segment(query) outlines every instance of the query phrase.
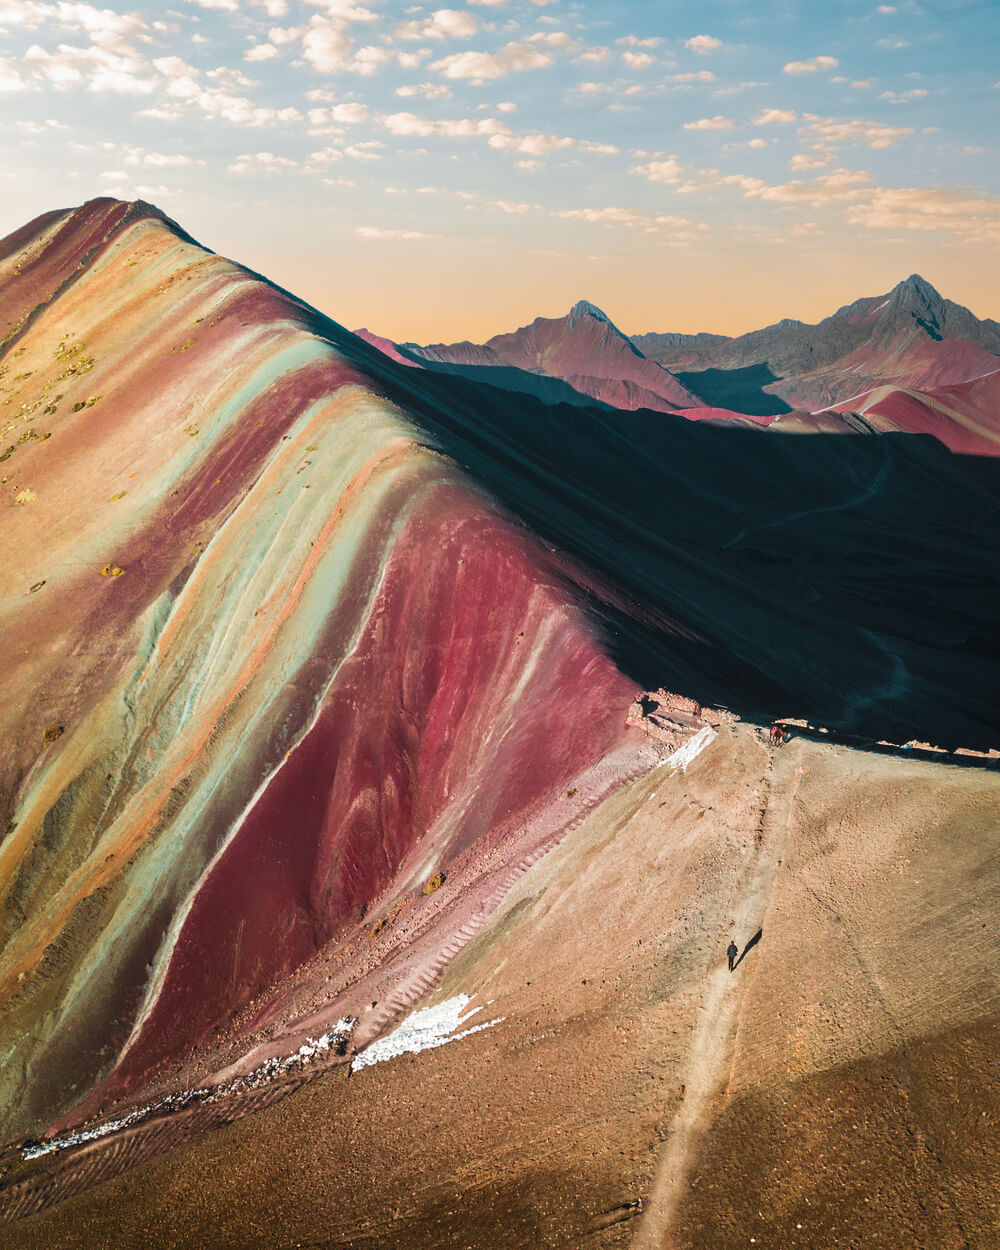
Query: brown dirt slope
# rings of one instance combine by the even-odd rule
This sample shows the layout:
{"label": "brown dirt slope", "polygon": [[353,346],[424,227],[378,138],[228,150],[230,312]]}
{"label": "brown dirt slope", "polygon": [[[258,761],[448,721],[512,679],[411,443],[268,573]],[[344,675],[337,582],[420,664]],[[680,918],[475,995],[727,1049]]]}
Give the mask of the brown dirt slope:
{"label": "brown dirt slope", "polygon": [[[997,1246],[1000,987],[995,969],[999,778],[992,772],[861,753],[800,739],[774,752],[749,725],[726,726],[685,772],[664,766],[619,791],[523,877],[484,930],[455,961],[428,1003],[465,991],[499,1024],[443,1047],[371,1066],[350,1077],[340,1068],[265,1110],[3,1231],[10,1247],[336,1247],[342,1250],[540,1247],[848,1247],[866,1250]],[[729,936],[742,945],[763,931],[731,976],[724,966]]]}

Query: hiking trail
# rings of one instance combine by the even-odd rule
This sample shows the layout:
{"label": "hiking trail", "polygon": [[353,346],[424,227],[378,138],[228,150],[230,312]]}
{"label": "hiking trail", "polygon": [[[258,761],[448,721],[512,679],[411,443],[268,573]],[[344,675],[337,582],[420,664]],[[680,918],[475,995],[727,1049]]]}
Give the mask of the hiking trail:
{"label": "hiking trail", "polygon": [[801,754],[795,743],[771,751],[765,775],[766,787],[758,838],[729,913],[743,945],[736,968],[730,974],[725,957],[726,933],[719,934],[718,956],[708,978],[705,995],[698,1013],[687,1063],[679,1076],[684,1093],[655,1171],[648,1202],[630,1250],[680,1250],[674,1234],[675,1218],[689,1187],[690,1176],[699,1154],[703,1137],[711,1122],[714,1104],[729,1083],[743,1002],[749,987],[752,965],[745,970],[740,967],[746,952],[746,943],[763,928],[777,873],[784,854],[802,772]]}

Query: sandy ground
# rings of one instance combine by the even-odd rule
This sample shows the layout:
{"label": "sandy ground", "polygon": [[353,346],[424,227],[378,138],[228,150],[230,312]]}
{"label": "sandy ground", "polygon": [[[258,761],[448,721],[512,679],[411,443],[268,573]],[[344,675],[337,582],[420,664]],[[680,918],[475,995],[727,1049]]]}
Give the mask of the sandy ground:
{"label": "sandy ground", "polygon": [[[348,1250],[460,1247],[812,1248],[989,1247],[1000,1245],[994,1180],[1000,1167],[1000,981],[995,970],[999,778],[993,773],[881,756],[800,740],[774,751],[748,725],[726,727],[685,772],[662,767],[620,789],[522,878],[423,1004],[466,993],[495,1026],[425,1053],[404,1055],[350,1075],[342,1066],[277,1103],[1,1232],[5,1247],[337,1247]],[[742,948],[760,928],[763,934],[730,975],[724,954],[731,935]]]}

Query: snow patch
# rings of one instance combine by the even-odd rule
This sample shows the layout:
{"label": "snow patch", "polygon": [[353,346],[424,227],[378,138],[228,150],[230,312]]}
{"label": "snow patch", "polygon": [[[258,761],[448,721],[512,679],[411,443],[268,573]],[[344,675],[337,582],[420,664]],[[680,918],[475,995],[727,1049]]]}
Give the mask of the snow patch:
{"label": "snow patch", "polygon": [[463,993],[436,1005],[413,1012],[396,1030],[374,1042],[354,1058],[351,1065],[352,1073],[366,1066],[393,1058],[405,1053],[419,1053],[465,1037],[500,1023],[506,1017],[501,1017],[455,1032],[459,1025],[482,1009],[477,1007],[463,1015],[472,997]]}
{"label": "snow patch", "polygon": [[716,730],[711,726],[705,726],[681,747],[670,755],[665,762],[674,773],[679,769],[684,772],[693,761],[710,743],[717,735]]}

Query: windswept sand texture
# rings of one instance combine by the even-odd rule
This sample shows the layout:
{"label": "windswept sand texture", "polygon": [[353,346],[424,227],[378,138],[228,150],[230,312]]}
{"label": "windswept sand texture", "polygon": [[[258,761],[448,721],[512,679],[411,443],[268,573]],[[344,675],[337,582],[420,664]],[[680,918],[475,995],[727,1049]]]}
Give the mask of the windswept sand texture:
{"label": "windswept sand texture", "polygon": [[[876,739],[988,750],[998,745],[997,460],[953,455],[936,436],[779,438],[756,427],[793,418],[700,409],[693,418],[550,403],[391,358],[254,274],[204,250],[150,205],[101,200],[37,220],[0,245],[0,514],[3,518],[0,786],[0,1242],[21,1247],[479,1247],[995,1246],[997,1153],[997,776],[986,759],[853,750]],[[364,1066],[350,1061],[418,1009],[456,1020],[456,1003],[470,1008],[447,1043]],[[977,433],[994,421],[994,388],[986,380],[906,398]],[[773,748],[757,726],[778,715],[831,729]],[[905,392],[890,390],[859,419],[889,430]],[[734,974],[724,964],[729,937],[748,948]],[[638,690],[656,690],[657,713],[643,716]]]}

